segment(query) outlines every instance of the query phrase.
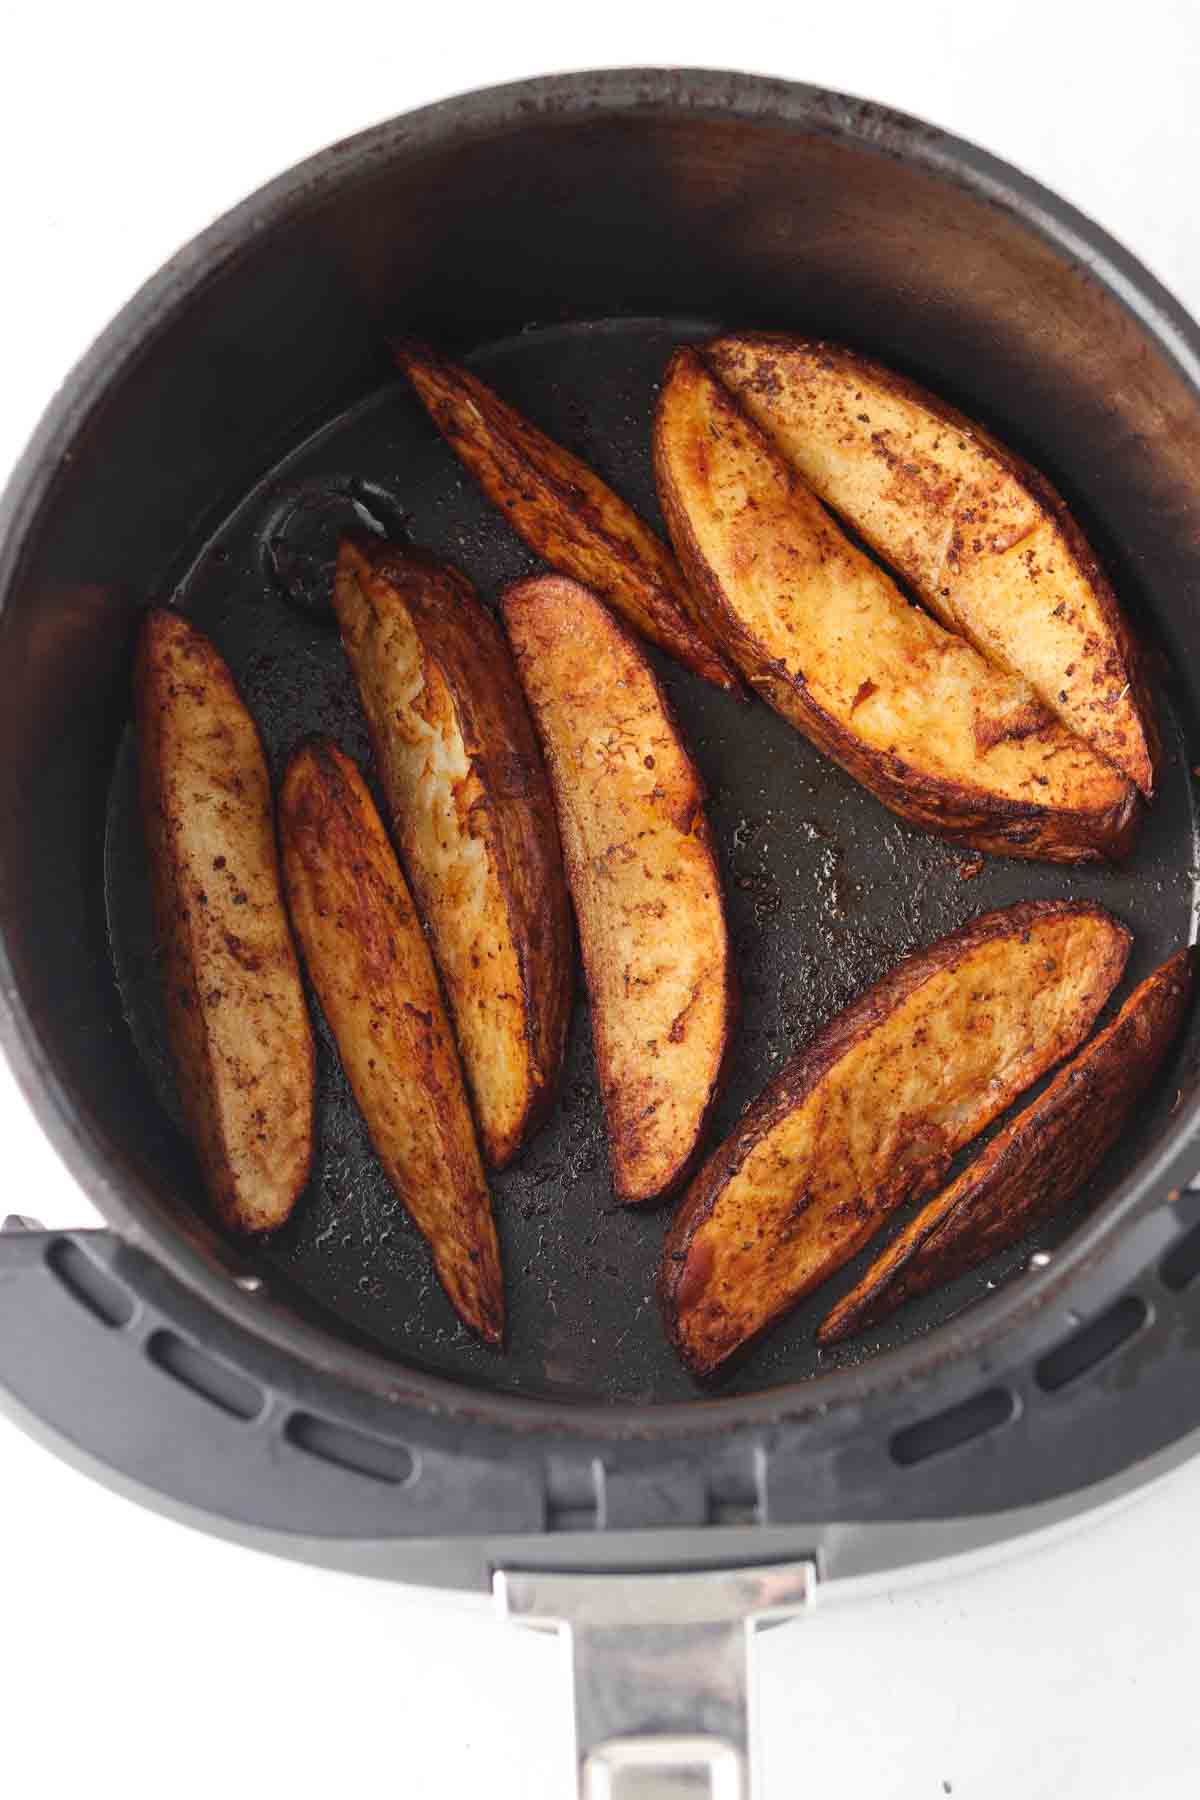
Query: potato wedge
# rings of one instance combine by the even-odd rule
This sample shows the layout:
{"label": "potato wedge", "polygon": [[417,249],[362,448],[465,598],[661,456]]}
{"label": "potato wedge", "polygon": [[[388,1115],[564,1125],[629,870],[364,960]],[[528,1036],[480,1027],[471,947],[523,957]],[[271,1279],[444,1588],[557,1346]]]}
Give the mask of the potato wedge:
{"label": "potato wedge", "polygon": [[136,659],[134,685],[141,805],[164,986],[165,1014],[183,1112],[215,1211],[228,1227],[247,1232],[269,1231],[286,1220],[308,1179],[313,1149],[314,1049],[301,978],[280,885],[269,776],[258,732],[217,649],[178,613],[155,609],[144,618]]}
{"label": "potato wedge", "polygon": [[931,1191],[954,1155],[1022,1091],[1081,1041],[1123,971],[1130,934],[1101,909],[1088,903],[1027,902],[984,916],[906,960],[830,1023],[793,1057],[696,1176],[670,1229],[661,1268],[660,1296],[669,1335],[692,1372],[707,1375],[851,1258],[902,1200]]}
{"label": "potato wedge", "polygon": [[630,634],[597,598],[566,577],[546,576],[519,583],[502,597],[503,613],[550,773],[591,1003],[596,1059],[606,1115],[614,1188],[623,1203],[649,1202],[672,1190],[686,1177],[723,1077],[737,1007],[718,867],[704,807],[704,790],[650,666]]}
{"label": "potato wedge", "polygon": [[740,693],[738,677],[688,611],[682,576],[668,547],[590,467],[530,424],[475,375],[418,345],[398,345],[394,354],[439,431],[524,542],[549,564],[596,590],[641,634],[716,686]]}
{"label": "potato wedge", "polygon": [[388,1179],[428,1243],[441,1284],[461,1318],[486,1342],[499,1346],[503,1336],[503,1286],[496,1230],[461,1070],[425,936],[379,816],[356,765],[326,739],[302,744],[289,761],[279,802],[280,841],[288,901],[306,964],[363,1117]]}
{"label": "potato wedge", "polygon": [[1185,948],[1139,985],[1116,1017],[1052,1081],[1041,1095],[998,1134],[974,1163],[922,1209],[872,1265],[857,1285],[830,1311],[816,1334],[819,1343],[833,1344],[883,1320],[910,1299],[953,1280],[1020,1239],[1067,1204],[1114,1145],[1136,1103],[1149,1086],[1179,1028],[1192,992],[1195,953]]}
{"label": "potato wedge", "polygon": [[999,853],[1074,863],[1119,857],[1131,848],[1141,804],[1134,786],[1047,712],[1024,681],[988,664],[972,646],[905,601],[893,582],[839,530],[820,502],[694,352],[676,353],[660,400],[655,433],[656,465],[663,508],[696,605],[711,631],[762,697],[895,812],[956,841]]}
{"label": "potato wedge", "polygon": [[549,785],[507,641],[463,574],[419,552],[347,543],[341,549],[335,578],[335,607],[366,715],[393,833],[441,974],[487,1162],[504,1167],[549,1110],[561,1068],[573,988],[573,942],[569,908]]}
{"label": "potato wedge", "polygon": [[863,356],[827,343],[777,336],[722,336],[703,350],[709,364],[817,494],[908,580],[924,605],[950,628],[968,638],[988,660],[1023,677],[1050,711],[1150,797],[1154,787],[1157,738],[1135,641],[1106,576],[1060,496],[1044,477],[936,396]]}

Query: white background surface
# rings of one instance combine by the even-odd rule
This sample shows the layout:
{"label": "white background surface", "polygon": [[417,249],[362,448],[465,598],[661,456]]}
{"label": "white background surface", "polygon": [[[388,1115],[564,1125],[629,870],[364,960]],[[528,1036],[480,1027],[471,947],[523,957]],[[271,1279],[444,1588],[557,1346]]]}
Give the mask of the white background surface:
{"label": "white background surface", "polygon": [[[474,85],[563,69],[645,63],[740,67],[843,88],[924,115],[1010,158],[1104,222],[1200,314],[1200,234],[1193,193],[1200,162],[1200,10],[1187,0],[1144,0],[1126,12],[1048,1],[801,4],[536,6],[223,4],[187,9],[110,3],[21,7],[5,14],[0,149],[4,194],[0,305],[0,472],[7,467],[73,359],[140,281],[197,228],[300,156],[390,114]],[[0,1793],[22,1799],[121,1790],[128,1799],[396,1793],[408,1800],[536,1800],[569,1790],[565,1692],[554,1645],[467,1615],[459,1604],[273,1561],[166,1523],[91,1485],[0,1422]],[[1197,1792],[1200,1731],[1194,1688],[1200,1660],[1200,1464],[1176,1474],[1118,1518],[985,1573],[828,1612],[764,1639],[760,1648],[768,1796],[983,1800],[1170,1800]],[[94,1217],[50,1152],[0,1070],[0,1133],[8,1182],[1,1204],[65,1226]]]}

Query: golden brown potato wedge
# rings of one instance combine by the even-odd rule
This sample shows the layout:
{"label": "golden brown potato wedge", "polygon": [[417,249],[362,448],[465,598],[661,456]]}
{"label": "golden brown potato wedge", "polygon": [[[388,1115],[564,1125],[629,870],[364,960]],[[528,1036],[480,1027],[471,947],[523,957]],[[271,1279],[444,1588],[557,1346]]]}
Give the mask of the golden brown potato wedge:
{"label": "golden brown potato wedge", "polygon": [[500,1345],[503,1335],[503,1288],[497,1235],[459,1062],[424,933],[381,821],[356,765],[326,739],[301,745],[289,762],[280,796],[279,819],[283,867],[289,905],[308,970],[371,1138],[390,1182],[428,1243],[441,1284],[461,1318],[488,1343]]}
{"label": "golden brown potato wedge", "polygon": [[771,335],[725,336],[704,347],[705,359],[816,493],[908,580],[923,603],[950,628],[968,638],[988,660],[1024,677],[1049,710],[1149,796],[1154,788],[1156,735],[1135,642],[1108,580],[1063,501],[1045,478],[939,398],[867,358],[827,343]]}
{"label": "golden brown potato wedge", "polygon": [[654,440],[662,506],[696,605],[710,631],[766,701],[902,817],[978,849],[1071,863],[1121,856],[1131,847],[1140,807],[1136,788],[1042,707],[1024,680],[991,666],[972,646],[905,601],[893,582],[841,532],[813,493],[693,351],[676,353],[660,400]]}
{"label": "golden brown potato wedge", "polygon": [[975,1162],[921,1210],[872,1265],[860,1281],[829,1313],[817,1332],[818,1343],[832,1344],[880,1322],[908,1300],[956,1278],[1020,1239],[1067,1204],[1116,1142],[1135,1104],[1149,1086],[1179,1028],[1192,991],[1195,953],[1185,949],[1173,956],[1135,990],[1112,1023],[1095,1037],[1053,1080],[1042,1094],[997,1135]]}
{"label": "golden brown potato wedge", "polygon": [[397,345],[395,355],[437,428],[521,538],[546,562],[597,591],[640,633],[712,683],[734,692],[742,688],[734,672],[688,611],[682,576],[667,546],[593,470],[529,423],[472,373],[421,346]]}
{"label": "golden brown potato wedge", "polygon": [[737,1005],[720,881],[701,785],[650,665],[629,633],[597,598],[566,577],[545,576],[517,584],[502,597],[504,616],[549,769],[591,1001],[593,1034],[617,1197],[628,1204],[655,1200],[685,1178],[723,1077]]}
{"label": "golden brown potato wedge", "polygon": [[500,1169],[547,1114],[560,1073],[573,986],[573,945],[568,901],[548,781],[507,641],[463,574],[419,552],[345,543],[338,558],[334,605],[369,725],[378,770],[401,859],[432,941],[477,1118],[486,1161]]}
{"label": "golden brown potato wedge", "polygon": [[134,679],[141,803],[164,985],[165,1013],[183,1111],[213,1205],[226,1226],[253,1233],[272,1229],[285,1221],[308,1178],[313,1148],[314,1048],[280,882],[268,771],[258,733],[226,665],[212,643],[173,611],[151,610],[141,629]]}
{"label": "golden brown potato wedge", "polygon": [[707,1375],[851,1258],[902,1200],[931,1191],[954,1155],[1022,1091],[1081,1041],[1123,971],[1130,933],[1091,903],[1028,902],[982,917],[905,961],[829,1024],[793,1057],[696,1176],[668,1233],[659,1291],[669,1335],[692,1372]]}

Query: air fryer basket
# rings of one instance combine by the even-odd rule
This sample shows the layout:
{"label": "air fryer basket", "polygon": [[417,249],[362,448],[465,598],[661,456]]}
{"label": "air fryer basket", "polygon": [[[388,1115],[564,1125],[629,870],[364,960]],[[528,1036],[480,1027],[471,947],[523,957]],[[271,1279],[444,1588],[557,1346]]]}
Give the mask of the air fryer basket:
{"label": "air fryer basket", "polygon": [[[719,1132],[798,1041],[905,952],[984,908],[1042,894],[1095,896],[1135,929],[1134,979],[1191,936],[1197,875],[1193,761],[1200,686],[1200,333],[1146,272],[1071,208],[967,144],[867,103],[746,76],[638,71],[554,78],[452,100],[335,146],[263,190],[188,246],[127,307],[65,385],[15,475],[0,511],[0,1020],[8,1053],[38,1116],[112,1229],[0,1236],[0,1388],[59,1444],[157,1503],[321,1560],[412,1574],[400,1545],[442,1541],[426,1568],[464,1585],[486,1580],[505,1537],[540,1546],[539,1567],[675,1567],[788,1556],[833,1567],[840,1529],[963,1521],[1043,1505],[1154,1465],[1200,1423],[1194,1298],[1198,1022],[1194,1021],[1136,1124],[1077,1206],[1037,1241],[905,1313],[857,1346],[818,1356],[811,1330],[827,1295],[793,1315],[724,1386],[701,1393],[677,1369],[649,1298],[664,1219],[616,1209],[608,1190],[585,1010],[577,1006],[562,1101],[550,1125],[497,1184],[513,1328],[500,1359],[461,1332],[373,1163],[327,1038],[320,1042],[321,1138],[315,1179],[288,1228],[259,1250],[227,1241],[207,1219],[165,1064],[133,789],[128,683],[132,634],[148,601],[177,602],[218,640],[261,723],[274,769],[296,736],[318,727],[365,757],[353,692],[319,595],[333,531],[363,515],[462,564],[487,596],[533,564],[461,473],[391,368],[385,340],[403,330],[459,353],[655,518],[646,436],[655,387],[670,346],[720,324],[794,328],[862,346],[956,400],[1051,474],[1083,520],[1148,646],[1168,750],[1162,792],[1128,869],[1084,872],[968,856],[899,823],[761,706],[745,707],[657,659],[710,788],[745,998],[739,1052]],[[809,1589],[799,1577],[786,1596],[756,1587],[754,1605],[800,1605]]]}

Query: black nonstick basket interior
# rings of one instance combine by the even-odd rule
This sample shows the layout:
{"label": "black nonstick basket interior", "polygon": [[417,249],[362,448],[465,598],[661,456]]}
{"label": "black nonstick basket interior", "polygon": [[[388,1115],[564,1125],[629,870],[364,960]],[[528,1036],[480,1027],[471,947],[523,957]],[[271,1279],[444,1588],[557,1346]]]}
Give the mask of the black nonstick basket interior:
{"label": "black nonstick basket interior", "polygon": [[[1028,898],[1088,897],[1112,909],[1134,932],[1135,946],[1122,992],[1189,937],[1196,878],[1194,784],[1166,659],[1151,655],[1166,749],[1162,786],[1133,859],[1122,870],[1064,868],[974,855],[904,824],[763,706],[718,693],[662,655],[650,652],[705,778],[722,864],[743,1004],[731,1079],[715,1120],[714,1143],[797,1045],[904,955],[982,911]],[[653,1292],[666,1215],[619,1207],[611,1194],[585,994],[579,990],[561,1094],[550,1122],[493,1183],[507,1272],[509,1340],[502,1356],[480,1347],[456,1318],[433,1276],[427,1251],[379,1168],[318,1009],[318,1153],[311,1183],[288,1225],[253,1254],[278,1296],[407,1365],[532,1396],[583,1401],[661,1402],[696,1392],[664,1339]],[[217,641],[263,733],[274,775],[300,737],[319,729],[371,767],[363,720],[327,601],[338,531],[367,527],[428,547],[464,568],[488,600],[536,564],[435,433],[403,381],[392,381],[315,431],[239,501],[195,553],[169,597]],[[671,348],[718,323],[672,318],[620,318],[535,328],[475,347],[470,363],[526,414],[584,457],[661,530],[649,461],[650,423],[658,384]],[[1031,1251],[1056,1244],[1152,1139],[1178,1091],[1170,1068],[1131,1133],[1077,1202],[1028,1242],[843,1348],[819,1351],[812,1340],[818,1319],[863,1266],[863,1258],[796,1310],[718,1390],[736,1394],[804,1378],[929,1330],[1025,1266]],[[177,1126],[179,1112],[165,1049],[136,794],[134,746],[127,730],[117,757],[106,818],[105,883],[108,930],[123,1009],[159,1107]],[[1115,566],[1119,590],[1140,625],[1148,624],[1132,570]],[[197,1180],[179,1134],[179,1176],[201,1207]],[[1085,520],[1109,555],[1101,518]],[[1070,491],[1069,471],[1050,471]],[[972,411],[971,394],[950,396]]]}

